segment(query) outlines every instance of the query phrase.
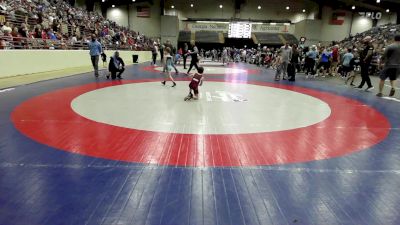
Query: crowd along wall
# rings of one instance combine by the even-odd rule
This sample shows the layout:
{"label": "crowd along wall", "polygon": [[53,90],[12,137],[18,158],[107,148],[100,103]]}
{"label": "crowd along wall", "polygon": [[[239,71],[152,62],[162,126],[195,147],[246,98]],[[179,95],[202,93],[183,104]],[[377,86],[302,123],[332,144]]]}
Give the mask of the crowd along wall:
{"label": "crowd along wall", "polygon": [[[91,66],[91,61],[88,50],[0,50],[0,78],[22,75],[47,72],[81,67],[87,67]],[[151,61],[151,51],[119,51],[122,59],[128,64],[133,64],[132,55],[135,54],[139,56],[139,62]],[[105,51],[108,58],[115,52],[113,51]],[[102,65],[101,59],[98,65]]]}
{"label": "crowd along wall", "polygon": [[[362,16],[357,12],[350,11],[344,10],[334,10],[329,7],[324,7],[322,11],[322,20],[313,19],[309,19],[301,21],[295,24],[295,31],[294,33],[297,38],[306,37],[307,41],[304,45],[315,44],[319,42],[328,43],[332,41],[340,41],[344,39],[350,35],[354,35],[368,30],[373,27],[373,23],[372,19]],[[396,23],[397,15],[394,13],[390,13],[382,12],[382,18],[378,21],[377,26],[391,23],[394,24]],[[332,21],[334,13],[338,13],[341,15],[335,19],[342,24],[333,24]]]}

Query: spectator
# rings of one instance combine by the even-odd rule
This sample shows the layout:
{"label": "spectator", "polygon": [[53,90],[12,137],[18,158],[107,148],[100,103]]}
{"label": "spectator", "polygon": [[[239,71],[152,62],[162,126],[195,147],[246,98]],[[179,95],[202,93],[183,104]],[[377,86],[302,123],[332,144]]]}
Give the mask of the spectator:
{"label": "spectator", "polygon": [[395,95],[395,82],[397,79],[400,73],[400,34],[395,35],[395,43],[392,44],[388,46],[385,50],[384,54],[383,54],[381,63],[383,63],[384,67],[380,75],[379,92],[376,96],[381,97],[383,96],[382,92],[384,87],[384,83],[387,78],[391,79],[390,80],[391,86],[391,90],[389,94],[390,97]]}
{"label": "spectator", "polygon": [[12,31],[12,29],[9,23],[10,22],[7,22],[2,26],[1,31],[4,33],[7,31],[11,33]]}
{"label": "spectator", "polygon": [[291,60],[292,56],[292,50],[288,43],[287,43],[282,47],[281,48],[281,61],[280,68],[281,66],[281,71],[283,74],[283,79],[286,80],[287,78],[287,69],[288,65]]}
{"label": "spectator", "polygon": [[315,76],[315,72],[314,69],[316,61],[317,56],[318,54],[316,50],[316,46],[314,44],[311,48],[311,50],[306,53],[305,65],[306,69],[306,78],[308,78],[310,73],[311,76]]}

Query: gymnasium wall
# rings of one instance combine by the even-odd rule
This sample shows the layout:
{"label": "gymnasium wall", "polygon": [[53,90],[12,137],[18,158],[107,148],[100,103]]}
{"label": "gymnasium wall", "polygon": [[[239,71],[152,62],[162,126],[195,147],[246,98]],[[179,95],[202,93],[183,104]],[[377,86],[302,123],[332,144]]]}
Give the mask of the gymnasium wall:
{"label": "gymnasium wall", "polygon": [[[299,38],[302,37],[306,37],[308,41],[305,45],[311,44],[315,44],[319,42],[325,42],[338,41],[342,40],[347,37],[351,34],[354,35],[368,30],[373,27],[373,23],[371,19],[364,17],[360,16],[357,12],[347,11],[341,10],[335,11],[328,7],[324,7],[322,11],[322,20],[304,20],[299,22],[295,24],[295,36]],[[396,24],[397,15],[393,13],[388,13],[382,12],[382,19],[378,21],[378,25],[382,25],[390,23]],[[335,12],[345,12],[344,21],[342,25],[332,25],[330,22],[332,18],[332,14]]]}
{"label": "gymnasium wall", "polygon": [[120,6],[113,8],[109,8],[106,13],[106,17],[111,20],[115,22],[121,26],[127,27],[129,26],[129,22],[128,18],[129,18],[128,10],[127,6]]}
{"label": "gymnasium wall", "polygon": [[178,42],[179,27],[177,26],[179,25],[178,18],[175,16],[162,16],[161,19],[161,43],[165,43],[168,40],[170,40],[172,45],[176,46]]}
{"label": "gymnasium wall", "polygon": [[[2,50],[0,56],[0,78],[21,75],[53,71],[81,67],[91,67],[91,62],[88,50]],[[133,64],[132,55],[135,54],[139,55],[139,62],[151,61],[151,51],[120,51],[120,55],[126,64]],[[115,52],[113,51],[105,51],[108,58]],[[102,65],[101,61],[98,65]]]}
{"label": "gymnasium wall", "polygon": [[[116,5],[115,8],[108,8],[106,13],[106,17],[111,20],[114,21],[123,26],[128,27],[132,30],[136,31],[149,37],[160,37],[161,18],[160,11],[160,5],[159,1],[154,1],[154,5],[150,5],[147,3],[138,3],[126,5]],[[150,6],[150,17],[146,18],[142,17],[137,17],[137,6]]]}
{"label": "gymnasium wall", "polygon": [[[294,33],[298,38],[304,36],[311,42],[326,42],[342,40],[350,34],[356,34],[370,29],[373,25],[371,19],[361,17],[357,12],[340,10],[336,11],[329,7],[322,8],[322,20],[317,20],[316,16],[318,12],[318,5],[313,2],[308,0],[302,1],[278,0],[258,1],[249,1],[241,7],[240,11],[236,13],[233,0],[223,0],[219,1],[211,0],[194,1],[190,2],[186,0],[165,0],[165,15],[170,16],[175,16],[178,18],[179,30],[185,30],[187,25],[184,21],[188,18],[221,19],[229,19],[234,18],[262,20],[283,20],[287,19],[291,20],[294,24],[290,26],[291,30],[289,33]],[[150,37],[157,37],[166,36],[161,34],[162,29],[166,32],[165,24],[160,15],[160,6],[158,1],[154,1],[154,5],[151,6],[151,18],[143,18],[137,17],[136,6],[147,3],[140,3],[130,4],[129,9],[126,5],[108,9],[107,14],[107,18],[115,21],[124,26],[128,26],[132,29],[140,32]],[[378,21],[378,25],[392,23],[396,23],[397,18],[396,13],[390,13],[382,12],[382,19]],[[332,25],[330,22],[332,18],[332,13],[341,11],[346,13],[343,25]],[[218,8],[220,4],[224,5],[222,9]],[[290,10],[284,9],[288,5],[290,6]],[[261,5],[261,10],[257,10],[258,5]],[[167,34],[173,39],[174,34]],[[190,3],[194,4],[193,8],[190,7]],[[174,9],[170,8],[174,4]],[[305,14],[301,11],[305,9]],[[354,12],[354,17],[351,16]]]}
{"label": "gymnasium wall", "polygon": [[[307,0],[301,1],[279,0],[257,1],[247,1],[247,3],[243,4],[239,12],[236,13],[234,3],[232,0],[225,0],[221,1],[209,0],[195,1],[179,0],[167,1],[165,6],[166,8],[165,13],[168,15],[174,15],[178,16],[180,20],[191,18],[218,19],[229,19],[234,18],[260,20],[291,20],[292,22],[296,22],[314,15],[310,14],[317,6],[314,2]],[[284,9],[287,5],[291,6],[290,10]],[[218,8],[220,4],[224,5],[222,9]],[[193,8],[190,7],[190,3],[194,4]],[[301,12],[306,8],[306,13]],[[173,3],[174,9],[170,8]],[[261,6],[260,10],[256,7]]]}

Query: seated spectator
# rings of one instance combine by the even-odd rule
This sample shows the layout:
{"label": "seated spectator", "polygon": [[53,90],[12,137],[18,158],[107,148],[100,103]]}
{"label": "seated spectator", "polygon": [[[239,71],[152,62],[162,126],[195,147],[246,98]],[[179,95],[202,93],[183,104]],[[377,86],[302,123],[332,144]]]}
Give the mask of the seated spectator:
{"label": "seated spectator", "polygon": [[6,31],[9,31],[11,34],[12,30],[12,29],[9,23],[10,22],[6,22],[2,27],[1,30],[4,34]]}
{"label": "seated spectator", "polygon": [[4,39],[0,39],[0,49],[6,49],[7,43],[6,45],[6,41]]}

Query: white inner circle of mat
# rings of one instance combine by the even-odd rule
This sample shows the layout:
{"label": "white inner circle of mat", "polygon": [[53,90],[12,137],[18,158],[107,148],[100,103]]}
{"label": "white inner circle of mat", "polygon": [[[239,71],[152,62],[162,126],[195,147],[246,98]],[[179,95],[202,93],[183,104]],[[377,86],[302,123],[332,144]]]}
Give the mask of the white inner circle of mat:
{"label": "white inner circle of mat", "polygon": [[85,118],[98,122],[126,128],[151,131],[190,134],[237,134],[267,132],[287,130],[309,126],[317,123],[329,117],[331,110],[327,103],[311,96],[283,89],[239,83],[213,82],[205,82],[200,88],[201,96],[199,100],[184,101],[184,97],[188,94],[188,82],[181,81],[172,89],[170,81],[166,86],[162,86],[160,82],[150,82],[126,84],[99,89],[80,95],[72,101],[71,106],[74,111]]}
{"label": "white inner circle of mat", "polygon": [[[247,70],[243,69],[227,67],[225,67],[220,64],[222,66],[218,67],[206,67],[204,71],[205,74],[230,74],[247,73]],[[186,69],[183,68],[183,66],[177,65],[176,66],[177,70],[180,72],[182,72],[186,73],[189,67],[189,65],[188,64]],[[155,67],[155,70],[162,71],[163,71],[163,67]],[[196,68],[194,66],[191,71],[192,72],[196,72]],[[171,72],[175,72],[173,68]]]}

